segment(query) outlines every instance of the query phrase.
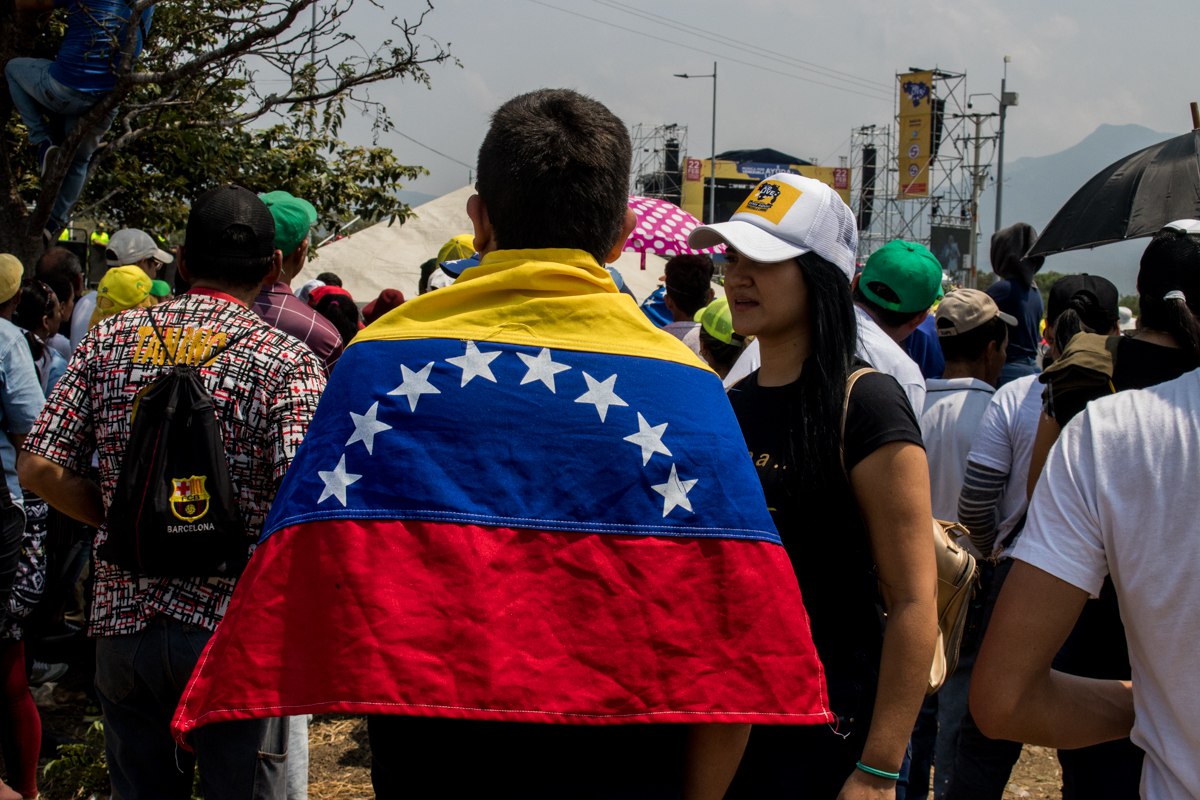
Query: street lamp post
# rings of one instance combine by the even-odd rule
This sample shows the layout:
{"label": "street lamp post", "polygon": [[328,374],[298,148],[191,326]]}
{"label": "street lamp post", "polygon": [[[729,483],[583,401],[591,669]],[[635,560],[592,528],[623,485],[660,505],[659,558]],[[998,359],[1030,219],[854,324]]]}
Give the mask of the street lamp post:
{"label": "street lamp post", "polygon": [[1019,93],[1006,91],[1007,67],[1011,60],[1010,56],[1006,55],[1002,58],[1004,62],[999,109],[998,150],[998,160],[996,176],[996,201],[994,230],[998,232],[1001,228],[1002,210],[1002,198],[1004,155],[1004,145],[1006,110],[1008,106],[1018,106]]}
{"label": "street lamp post", "polygon": [[717,62],[714,62],[713,73],[701,75],[690,75],[686,73],[675,73],[675,77],[687,79],[692,78],[712,78],[713,84],[711,147],[710,174],[709,211],[708,224],[716,222],[715,215],[716,182],[715,171],[716,158],[715,135],[717,83]]}

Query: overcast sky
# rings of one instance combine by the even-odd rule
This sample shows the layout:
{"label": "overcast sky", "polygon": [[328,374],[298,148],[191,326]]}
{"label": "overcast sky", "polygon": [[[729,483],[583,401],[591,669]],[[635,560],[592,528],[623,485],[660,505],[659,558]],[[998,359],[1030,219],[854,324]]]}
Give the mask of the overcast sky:
{"label": "overcast sky", "polygon": [[[967,91],[999,94],[1004,55],[1009,54],[1008,89],[1020,93],[1020,106],[1008,112],[1006,160],[1053,153],[1075,144],[1102,123],[1134,123],[1172,134],[1190,129],[1188,102],[1200,98],[1195,41],[1200,25],[1200,4],[1194,0],[1145,0],[1137,5],[1106,0],[954,0],[796,2],[792,0],[687,0],[438,0],[421,33],[449,46],[463,66],[433,66],[430,88],[398,80],[372,89],[372,97],[386,104],[398,131],[448,156],[438,155],[392,132],[380,138],[407,163],[425,165],[432,173],[406,188],[436,195],[464,185],[491,112],[510,96],[539,87],[571,87],[602,100],[629,125],[686,124],[690,154],[704,158],[710,151],[712,81],[672,78],[673,73],[707,74],[718,61],[716,149],[769,147],[832,165],[849,153],[850,130],[866,124],[888,125],[894,116],[894,74],[915,66],[967,73]],[[363,1],[355,6],[348,28],[368,35],[380,13]],[[406,0],[387,0],[386,15],[414,15],[420,5]],[[347,137],[364,143],[370,139],[366,125],[350,125]],[[995,110],[995,100],[979,96],[974,110]]]}

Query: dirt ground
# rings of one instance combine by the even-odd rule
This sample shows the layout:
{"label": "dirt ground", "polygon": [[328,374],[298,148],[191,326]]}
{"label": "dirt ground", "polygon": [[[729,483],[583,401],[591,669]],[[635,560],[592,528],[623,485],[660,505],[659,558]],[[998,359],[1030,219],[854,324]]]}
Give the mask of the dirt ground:
{"label": "dirt ground", "polygon": [[[356,718],[315,718],[310,728],[310,800],[370,800],[373,796],[370,784],[369,768],[370,758],[364,721]],[[1058,763],[1053,750],[1037,747],[1026,747],[1013,773],[1005,793],[1005,800],[1048,800],[1059,797],[1060,781]]]}
{"label": "dirt ground", "polygon": [[[370,757],[365,722],[361,717],[316,717],[310,727],[310,800],[370,800],[374,797],[370,782]],[[1005,792],[1005,800],[1048,800],[1059,797],[1059,768],[1053,749],[1026,747]],[[87,728],[82,694],[77,692],[43,692],[38,698],[44,727],[58,734],[81,738]],[[41,788],[43,800],[85,800],[91,792],[59,782],[42,780]]]}
{"label": "dirt ground", "polygon": [[[310,800],[370,800],[373,796],[370,781],[370,757],[365,721],[357,717],[328,716],[315,718],[309,728],[310,751]],[[1026,747],[1012,775],[1004,796],[1006,800],[1049,800],[1060,797],[1060,775],[1058,763],[1053,750],[1037,747]],[[35,691],[45,730],[55,735],[79,740],[88,729],[86,697],[75,687],[49,685]],[[63,781],[41,780],[42,800],[85,800],[92,793],[76,785],[65,785]],[[43,765],[52,754],[44,752]]]}

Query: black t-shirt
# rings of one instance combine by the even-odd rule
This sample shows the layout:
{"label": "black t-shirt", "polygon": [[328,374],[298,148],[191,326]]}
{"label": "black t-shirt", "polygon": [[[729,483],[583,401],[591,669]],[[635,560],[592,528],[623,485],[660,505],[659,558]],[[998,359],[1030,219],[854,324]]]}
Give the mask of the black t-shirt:
{"label": "black t-shirt", "polygon": [[[762,485],[770,511],[796,573],[818,652],[825,667],[832,707],[841,716],[866,720],[871,712],[881,651],[882,629],[874,569],[867,534],[845,474],[840,470],[821,486],[802,477],[806,471],[797,467],[792,437],[798,428],[794,423],[804,411],[800,403],[807,372],[792,384],[779,387],[760,387],[756,372],[728,392]],[[853,387],[847,417],[844,448],[846,470],[850,470],[878,448],[891,442],[911,442],[923,447],[917,420],[900,385],[889,375],[873,372],[862,376]]]}

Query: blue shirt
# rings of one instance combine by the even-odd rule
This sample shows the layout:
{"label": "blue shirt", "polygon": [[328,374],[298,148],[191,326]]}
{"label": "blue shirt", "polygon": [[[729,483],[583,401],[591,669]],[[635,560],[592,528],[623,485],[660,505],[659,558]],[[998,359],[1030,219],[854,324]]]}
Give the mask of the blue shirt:
{"label": "blue shirt", "polygon": [[[50,75],[61,84],[82,92],[97,94],[109,93],[115,86],[117,70],[120,66],[125,39],[130,27],[130,7],[127,0],[54,0],[55,7],[67,9],[67,29],[54,63],[50,68]],[[152,5],[142,13],[140,22],[135,27],[136,42],[132,55],[135,61],[140,53],[149,30],[154,10]]]}
{"label": "blue shirt", "polygon": [[938,340],[935,316],[931,313],[926,318],[910,335],[902,344],[907,353],[918,365],[924,378],[928,380],[941,378],[945,367],[944,357]]}
{"label": "blue shirt", "polygon": [[22,492],[16,474],[16,450],[9,437],[13,435],[23,436],[29,433],[44,402],[44,396],[29,346],[19,328],[8,320],[0,318],[0,460],[10,496],[17,505],[21,505]]}
{"label": "blue shirt", "polygon": [[1026,287],[1013,280],[999,280],[987,288],[986,292],[996,303],[1000,311],[1010,314],[1017,319],[1018,323],[1016,327],[1010,327],[1009,342],[1006,354],[1008,363],[1035,359],[1038,353],[1038,344],[1040,340],[1040,324],[1043,314],[1043,303],[1041,295],[1036,285]]}

